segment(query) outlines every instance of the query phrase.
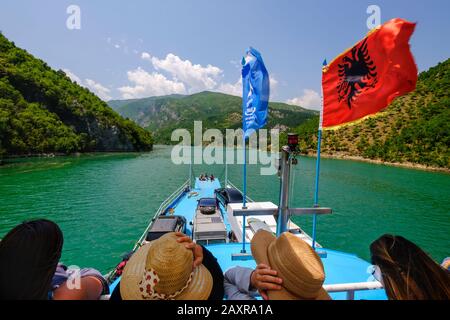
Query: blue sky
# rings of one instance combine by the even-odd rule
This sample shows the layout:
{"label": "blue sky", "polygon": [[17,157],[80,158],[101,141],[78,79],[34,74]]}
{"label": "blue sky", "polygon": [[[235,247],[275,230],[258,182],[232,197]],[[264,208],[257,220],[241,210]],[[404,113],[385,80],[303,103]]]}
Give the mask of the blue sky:
{"label": "blue sky", "polygon": [[[367,34],[367,7],[372,4],[380,6],[382,23],[397,16],[419,23],[410,43],[420,71],[424,70],[450,57],[450,1],[356,0],[325,1],[265,0],[166,0],[162,1],[138,0],[129,1],[45,0],[36,1],[14,0],[2,0],[0,7],[0,30],[17,45],[49,63],[54,69],[63,69],[73,78],[105,99],[133,98],[174,93],[192,93],[204,90],[209,90],[240,94],[240,69],[238,64],[247,47],[251,45],[261,52],[272,78],[272,100],[296,103],[311,108],[318,108],[322,65],[323,58],[330,60]],[[78,5],[81,10],[81,30],[69,30],[66,26],[68,5]]]}

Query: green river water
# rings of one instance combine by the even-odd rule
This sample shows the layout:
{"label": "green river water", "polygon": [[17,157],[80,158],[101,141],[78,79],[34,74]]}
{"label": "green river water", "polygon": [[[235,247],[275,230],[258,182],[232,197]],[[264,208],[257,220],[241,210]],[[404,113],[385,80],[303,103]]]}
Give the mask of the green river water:
{"label": "green river water", "polygon": [[[25,159],[9,162],[0,167],[0,238],[16,225],[27,219],[44,218],[51,219],[59,224],[64,234],[64,244],[62,261],[68,265],[89,266],[105,272],[114,267],[120,260],[121,255],[130,250],[161,203],[188,178],[188,166],[175,166],[170,159],[171,147],[156,146],[154,152],[142,154],[106,154],[40,159]],[[321,169],[320,192],[320,205],[334,208],[333,215],[318,217],[318,242],[328,248],[354,253],[365,259],[369,259],[369,244],[384,233],[399,234],[415,242],[439,262],[450,255],[450,175],[349,161],[323,159]],[[315,158],[301,158],[295,170],[294,192],[292,206],[310,207],[313,202]],[[257,201],[271,201],[278,204],[279,182],[278,176],[260,176],[258,166],[248,166],[248,195]],[[212,173],[224,181],[224,166],[196,166],[194,171]],[[229,166],[229,178],[238,186],[242,185],[242,166]],[[306,232],[311,233],[312,219],[308,217],[293,218]]]}

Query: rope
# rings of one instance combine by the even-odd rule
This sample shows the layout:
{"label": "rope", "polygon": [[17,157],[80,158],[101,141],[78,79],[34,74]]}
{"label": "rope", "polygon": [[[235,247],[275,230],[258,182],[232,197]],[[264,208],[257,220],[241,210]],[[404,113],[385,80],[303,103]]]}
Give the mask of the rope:
{"label": "rope", "polygon": [[[225,181],[225,170],[226,172],[225,166],[221,174],[220,175],[220,179],[221,181]],[[225,188],[227,187],[225,186],[224,186]]]}

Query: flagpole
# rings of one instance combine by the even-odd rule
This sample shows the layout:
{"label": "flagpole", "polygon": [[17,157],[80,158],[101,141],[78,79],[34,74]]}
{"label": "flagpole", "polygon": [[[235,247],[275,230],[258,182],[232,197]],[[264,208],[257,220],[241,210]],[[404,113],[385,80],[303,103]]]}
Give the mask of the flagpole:
{"label": "flagpole", "polygon": [[[321,149],[322,132],[323,114],[324,105],[323,92],[323,86],[322,86],[321,109],[320,114],[318,134],[317,158],[316,163],[315,189],[314,198],[314,207],[317,208],[319,207],[319,185],[320,171]],[[317,218],[317,214],[313,214],[313,219],[312,244],[312,247],[315,251],[316,244],[316,240]],[[326,58],[323,63],[323,67],[327,66]]]}
{"label": "flagpole", "polygon": [[[315,209],[319,206],[318,202],[319,190],[319,183],[320,169],[321,149],[322,129],[320,124],[320,126],[318,132],[318,148],[317,153],[316,168],[315,185],[314,204]],[[315,213],[313,216],[313,227],[312,238],[313,238],[312,243],[312,247],[315,251],[316,234],[317,220],[317,216]]]}
{"label": "flagpole", "polygon": [[[243,176],[244,176],[243,183],[243,205],[242,209],[247,209],[246,204],[246,188],[247,170],[246,161],[246,141],[245,132],[244,134],[244,157]],[[242,227],[243,228],[242,233],[243,238],[242,243],[242,248],[241,253],[245,254],[246,252],[245,246],[246,240],[246,217],[244,214],[243,218]]]}
{"label": "flagpole", "polygon": [[244,152],[243,150],[244,156],[244,160],[243,173],[244,177],[243,186],[243,209],[246,209],[246,183],[247,175],[246,168],[247,170],[246,161],[246,140],[244,136]]}
{"label": "flagpole", "polygon": [[[242,98],[243,120],[243,153],[244,157],[243,176],[243,210],[247,210],[247,201],[246,197],[247,189],[247,169],[246,165],[247,151],[246,145],[247,135],[258,129],[264,127],[267,121],[268,107],[270,92],[270,86],[269,75],[266,69],[260,53],[255,49],[250,47],[242,61],[242,74],[243,94]],[[242,221],[242,248],[241,253],[244,257],[246,253],[245,245],[246,243],[246,218],[244,213]]]}

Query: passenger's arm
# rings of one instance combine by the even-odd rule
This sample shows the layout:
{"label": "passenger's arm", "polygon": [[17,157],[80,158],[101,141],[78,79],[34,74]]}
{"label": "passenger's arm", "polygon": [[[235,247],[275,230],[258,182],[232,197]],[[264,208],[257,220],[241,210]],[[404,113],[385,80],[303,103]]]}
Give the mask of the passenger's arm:
{"label": "passenger's arm", "polygon": [[103,284],[101,280],[94,276],[88,276],[80,278],[80,285],[76,288],[71,287],[72,283],[69,285],[67,281],[53,291],[53,300],[98,300],[103,292]]}
{"label": "passenger's arm", "polygon": [[250,287],[250,279],[254,269],[239,267],[234,267],[225,272],[224,277],[224,285],[225,295],[228,300],[255,300],[256,291],[252,291]]}

